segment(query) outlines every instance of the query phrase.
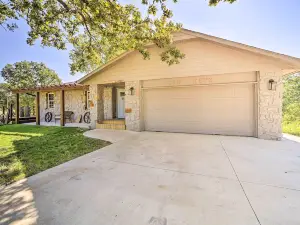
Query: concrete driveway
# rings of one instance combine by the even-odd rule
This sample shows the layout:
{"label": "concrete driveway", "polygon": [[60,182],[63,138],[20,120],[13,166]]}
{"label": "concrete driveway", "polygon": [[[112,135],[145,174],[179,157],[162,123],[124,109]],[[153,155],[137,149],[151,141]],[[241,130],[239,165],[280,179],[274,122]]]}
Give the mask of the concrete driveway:
{"label": "concrete driveway", "polygon": [[209,225],[295,225],[300,223],[300,142],[286,140],[282,141],[267,141],[250,138],[183,134],[117,131],[93,130],[86,134],[90,136],[108,140],[115,143],[107,147],[71,161],[9,186],[1,189],[0,223],[6,223],[19,222],[23,224],[62,224],[147,225],[194,225],[198,224]]}

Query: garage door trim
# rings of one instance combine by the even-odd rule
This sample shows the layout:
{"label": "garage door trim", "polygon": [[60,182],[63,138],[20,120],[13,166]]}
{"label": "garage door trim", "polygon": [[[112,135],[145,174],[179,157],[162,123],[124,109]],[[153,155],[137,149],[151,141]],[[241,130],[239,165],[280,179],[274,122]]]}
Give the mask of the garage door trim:
{"label": "garage door trim", "polygon": [[140,86],[141,90],[141,104],[140,108],[141,110],[142,130],[145,130],[145,126],[144,109],[144,90],[154,89],[169,88],[177,88],[177,87],[181,88],[196,87],[200,87],[220,85],[240,85],[253,84],[254,86],[254,107],[253,105],[254,113],[254,137],[258,137],[258,123],[259,109],[258,105],[259,99],[258,93],[259,85],[258,81],[259,79],[259,75],[257,71],[254,71],[256,79],[256,81],[237,82],[221,83],[201,84],[184,85],[164,86],[146,87]]}
{"label": "garage door trim", "polygon": [[223,83],[219,83],[203,84],[186,85],[169,86],[164,86],[148,87],[144,87],[140,88],[143,90],[154,89],[173,88],[183,88],[194,87],[209,86],[226,85],[235,85],[252,84],[256,84],[259,82],[255,81],[248,81],[246,82],[239,82]]}

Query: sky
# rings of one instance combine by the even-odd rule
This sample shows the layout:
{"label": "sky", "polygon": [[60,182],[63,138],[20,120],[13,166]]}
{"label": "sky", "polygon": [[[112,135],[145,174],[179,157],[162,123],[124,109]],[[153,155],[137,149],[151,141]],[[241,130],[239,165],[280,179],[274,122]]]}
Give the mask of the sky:
{"label": "sky", "polygon": [[[174,16],[172,20],[182,23],[184,28],[201,32],[234,41],[269,50],[289,55],[300,58],[300,12],[300,0],[239,0],[233,4],[222,3],[215,7],[209,7],[207,0],[180,0],[175,4],[169,0],[169,6],[173,11]],[[18,24],[19,28],[14,32],[6,31],[0,27],[0,70],[8,63],[12,64],[16,62],[25,60],[30,61],[43,62],[50,68],[56,71],[60,77],[64,82],[76,81],[85,74],[71,75],[69,69],[69,58],[68,51],[58,50],[54,48],[42,47],[37,43],[33,46],[26,45],[27,32],[29,29],[25,22],[19,21]],[[141,0],[120,0],[124,3],[136,4],[139,8]]]}

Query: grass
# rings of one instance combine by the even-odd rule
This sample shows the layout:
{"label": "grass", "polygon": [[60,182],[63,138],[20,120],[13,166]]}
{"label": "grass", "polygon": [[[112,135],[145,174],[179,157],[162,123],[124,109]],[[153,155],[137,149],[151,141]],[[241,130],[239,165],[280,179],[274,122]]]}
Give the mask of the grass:
{"label": "grass", "polygon": [[300,121],[296,121],[294,122],[283,122],[283,133],[286,133],[298,136],[300,136]]}
{"label": "grass", "polygon": [[93,139],[83,136],[84,129],[76,128],[35,126],[23,125],[7,125],[3,126],[0,126],[0,185],[6,185],[21,179],[35,174],[85,154],[109,145],[111,143],[101,140]]}

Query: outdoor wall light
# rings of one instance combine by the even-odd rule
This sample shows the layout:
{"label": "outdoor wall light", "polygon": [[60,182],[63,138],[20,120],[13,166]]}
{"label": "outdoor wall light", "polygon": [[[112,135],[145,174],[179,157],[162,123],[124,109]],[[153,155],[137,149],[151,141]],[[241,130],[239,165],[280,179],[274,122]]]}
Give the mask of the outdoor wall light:
{"label": "outdoor wall light", "polygon": [[134,95],[134,87],[132,87],[128,90],[130,91],[130,95]]}
{"label": "outdoor wall light", "polygon": [[270,79],[268,83],[268,90],[275,90],[276,86],[276,82],[272,79]]}

